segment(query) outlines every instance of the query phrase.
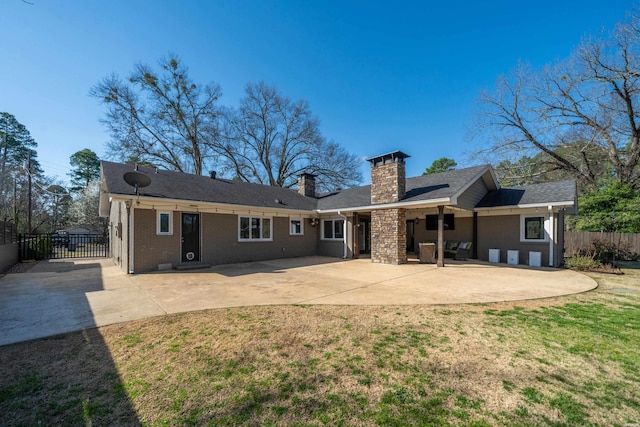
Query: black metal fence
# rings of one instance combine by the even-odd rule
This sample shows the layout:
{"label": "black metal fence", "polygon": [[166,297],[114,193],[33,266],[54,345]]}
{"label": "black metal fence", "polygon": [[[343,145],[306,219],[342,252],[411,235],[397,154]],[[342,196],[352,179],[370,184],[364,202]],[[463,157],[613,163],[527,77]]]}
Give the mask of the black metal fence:
{"label": "black metal fence", "polygon": [[35,260],[65,258],[109,257],[109,250],[108,237],[100,234],[73,234],[51,233],[40,233],[36,234],[21,234],[18,236],[19,246],[19,260]]}

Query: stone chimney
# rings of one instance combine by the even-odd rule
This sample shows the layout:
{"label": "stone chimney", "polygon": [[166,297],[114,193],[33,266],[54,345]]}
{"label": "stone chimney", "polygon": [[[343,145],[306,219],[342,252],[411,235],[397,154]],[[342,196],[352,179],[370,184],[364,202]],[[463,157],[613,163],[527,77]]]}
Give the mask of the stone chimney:
{"label": "stone chimney", "polygon": [[406,188],[405,165],[404,159],[411,156],[399,151],[389,153],[372,157],[367,159],[371,164],[371,204],[375,204],[392,203],[400,201],[405,195]]}
{"label": "stone chimney", "polygon": [[[372,209],[371,214],[371,258],[373,263],[402,264],[407,263],[406,244],[406,212],[404,208],[385,208],[381,209]],[[404,199],[406,187],[405,166],[404,159],[410,156],[400,151],[389,153],[367,159],[371,164],[371,205],[394,203]]]}
{"label": "stone chimney", "polygon": [[315,184],[315,177],[317,176],[309,173],[303,173],[299,176],[298,183],[298,193],[303,195],[307,197],[316,197]]}

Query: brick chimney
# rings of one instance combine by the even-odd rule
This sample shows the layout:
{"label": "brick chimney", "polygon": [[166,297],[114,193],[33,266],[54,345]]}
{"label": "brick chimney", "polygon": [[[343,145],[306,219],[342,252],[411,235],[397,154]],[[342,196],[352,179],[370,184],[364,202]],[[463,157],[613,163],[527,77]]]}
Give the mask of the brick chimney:
{"label": "brick chimney", "polygon": [[307,197],[316,197],[315,184],[315,177],[317,176],[309,173],[303,173],[299,176],[298,183],[298,193],[303,195]]}
{"label": "brick chimney", "polygon": [[[371,258],[373,263],[398,264],[403,264],[407,262],[406,247],[406,212],[404,208],[386,208],[384,209],[372,209],[371,214]],[[371,205],[399,202],[405,195],[406,188],[405,165],[404,160],[408,155],[400,151],[385,154],[367,159],[371,164]]]}
{"label": "brick chimney", "polygon": [[404,159],[411,156],[399,151],[389,153],[372,157],[367,159],[371,164],[371,204],[393,203],[401,200],[405,195],[406,188],[405,165]]}

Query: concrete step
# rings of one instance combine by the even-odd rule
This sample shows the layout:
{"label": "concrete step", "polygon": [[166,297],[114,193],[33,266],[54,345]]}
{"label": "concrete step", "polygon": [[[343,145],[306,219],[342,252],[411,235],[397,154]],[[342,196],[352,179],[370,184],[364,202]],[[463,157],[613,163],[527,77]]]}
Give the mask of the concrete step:
{"label": "concrete step", "polygon": [[183,271],[187,270],[206,269],[211,267],[211,264],[202,263],[198,262],[194,262],[190,263],[186,263],[180,264],[176,266],[176,270]]}

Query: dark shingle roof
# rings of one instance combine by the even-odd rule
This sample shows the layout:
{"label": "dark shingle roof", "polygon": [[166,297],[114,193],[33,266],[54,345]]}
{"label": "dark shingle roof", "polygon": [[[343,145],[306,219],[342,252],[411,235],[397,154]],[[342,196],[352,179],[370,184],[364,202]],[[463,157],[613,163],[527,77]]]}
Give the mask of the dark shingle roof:
{"label": "dark shingle roof", "polygon": [[[473,180],[477,178],[489,169],[489,164],[472,167],[410,178],[406,179],[406,194],[402,201],[406,202],[425,201],[453,197]],[[371,205],[371,185],[319,195],[318,209],[322,210],[345,209],[354,207]]]}
{"label": "dark shingle roof", "polygon": [[[207,202],[283,209],[312,210],[316,208],[316,200],[302,196],[293,190],[232,180],[220,179],[213,179],[209,177],[163,170],[140,166],[139,171],[150,177],[151,181],[150,185],[139,190],[140,196]],[[124,173],[134,170],[135,166],[102,161],[102,170],[107,192],[112,194],[129,195],[135,195],[135,189],[127,184],[123,178]],[[277,203],[275,199],[279,200],[283,203]]]}
{"label": "dark shingle roof", "polygon": [[502,188],[498,190],[487,193],[483,199],[478,203],[477,208],[485,208],[534,204],[539,204],[575,201],[576,197],[576,183],[572,179],[563,181],[535,184],[514,188]]}
{"label": "dark shingle roof", "polygon": [[[304,197],[293,190],[226,179],[213,179],[207,176],[201,176],[140,166],[138,170],[151,178],[150,186],[138,190],[141,196],[181,200],[282,209],[309,210],[328,210],[345,209],[371,205],[371,185],[357,187],[319,195],[317,198]],[[489,165],[478,166],[411,178],[406,179],[406,194],[402,201],[407,202],[416,202],[450,198],[456,195],[465,187],[491,169]],[[556,182],[531,185],[517,188],[504,188],[488,192],[476,207],[483,208],[572,201],[576,200],[576,190],[575,181],[568,180]],[[135,190],[122,179],[125,172],[133,171],[135,166],[102,161],[102,168],[107,193],[134,196]]]}

